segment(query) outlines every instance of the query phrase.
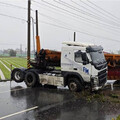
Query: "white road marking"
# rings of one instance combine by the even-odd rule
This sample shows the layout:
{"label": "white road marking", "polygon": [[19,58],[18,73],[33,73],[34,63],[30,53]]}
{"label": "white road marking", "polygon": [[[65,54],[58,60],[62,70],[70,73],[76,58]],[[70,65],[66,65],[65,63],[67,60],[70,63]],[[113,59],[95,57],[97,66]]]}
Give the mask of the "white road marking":
{"label": "white road marking", "polygon": [[13,62],[15,62],[13,63],[22,68],[24,67],[22,66],[17,63],[16,62],[16,61],[11,59],[10,61]]}
{"label": "white road marking", "polygon": [[12,67],[16,68],[16,67],[5,60],[3,61],[5,62],[9,65],[12,65]]}
{"label": "white road marking", "polygon": [[38,106],[33,107],[22,111],[21,111],[11,114],[1,117],[0,116],[0,120],[2,120],[16,115],[29,111],[33,110],[38,108]]}
{"label": "white road marking", "polygon": [[14,63],[13,60],[9,61],[11,60],[7,60],[12,64],[14,64],[14,65],[19,67],[22,68],[24,68],[18,64],[16,64],[14,60]]}
{"label": "white road marking", "polygon": [[25,89],[29,89],[27,88],[22,88],[18,89],[15,89],[6,91],[0,92],[0,94],[9,92],[22,90]]}
{"label": "white road marking", "polygon": [[12,71],[3,63],[0,59],[0,63],[2,63],[5,68],[9,71]]}
{"label": "white road marking", "polygon": [[2,80],[5,80],[5,77],[2,71],[1,70],[0,68],[0,76]]}

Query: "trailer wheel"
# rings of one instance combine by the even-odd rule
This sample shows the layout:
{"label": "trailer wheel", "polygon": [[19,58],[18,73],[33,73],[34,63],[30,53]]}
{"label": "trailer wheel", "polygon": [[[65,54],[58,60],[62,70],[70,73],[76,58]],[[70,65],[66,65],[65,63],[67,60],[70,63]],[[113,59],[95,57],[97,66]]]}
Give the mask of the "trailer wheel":
{"label": "trailer wheel", "polygon": [[24,78],[24,74],[22,70],[18,69],[14,69],[12,73],[12,79],[16,82],[18,83],[23,82]]}
{"label": "trailer wheel", "polygon": [[69,90],[73,92],[78,92],[83,90],[83,86],[80,81],[76,78],[69,78],[68,83]]}
{"label": "trailer wheel", "polygon": [[25,82],[28,87],[35,87],[37,83],[37,79],[36,75],[32,72],[28,72],[27,74],[26,72],[25,78]]}

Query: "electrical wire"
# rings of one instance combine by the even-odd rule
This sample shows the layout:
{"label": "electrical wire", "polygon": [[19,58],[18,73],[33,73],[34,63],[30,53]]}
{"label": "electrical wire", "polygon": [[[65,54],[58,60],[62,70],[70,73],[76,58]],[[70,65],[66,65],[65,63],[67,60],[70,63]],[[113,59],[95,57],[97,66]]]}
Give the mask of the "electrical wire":
{"label": "electrical wire", "polygon": [[114,18],[117,18],[115,19],[119,20],[120,23],[120,18],[117,17],[109,12],[105,10],[99,6],[88,0],[87,1],[101,10],[108,14]]}
{"label": "electrical wire", "polygon": [[[74,14],[76,15],[89,21],[95,22],[99,24],[108,25],[94,20],[92,20],[90,19],[82,16],[75,13]],[[61,4],[64,6],[66,6],[64,1],[64,4],[58,1],[54,0],[56,3]],[[69,7],[70,9],[75,10],[73,9]],[[41,0],[43,1],[45,0]],[[73,13],[72,11],[71,13]],[[68,7],[68,6],[67,5],[67,7]],[[118,26],[117,25],[117,27],[118,27]]]}
{"label": "electrical wire", "polygon": [[[66,14],[67,13],[62,11],[62,10],[57,9],[42,3],[40,3],[39,4],[35,2],[34,2],[35,4],[34,4],[36,6],[44,9],[47,10],[45,7],[48,7],[49,9],[48,11],[51,11],[57,14],[61,14],[61,15],[64,15],[66,17],[66,15],[68,15],[68,17],[70,17],[71,18],[72,17],[72,19],[76,20],[77,22],[85,22],[90,25],[88,25],[95,28],[100,30],[100,29],[109,32],[111,31],[116,33],[120,33],[119,31],[114,29],[114,28],[112,29],[112,28],[107,28],[107,26],[105,26],[101,28],[98,28],[101,27],[101,26],[98,27],[98,25],[97,26],[91,26],[91,24],[96,25],[90,22],[87,22],[85,19],[84,21],[80,21],[80,19],[78,17],[75,16],[69,16],[69,15],[72,15],[68,13],[68,14]],[[38,6],[41,5],[41,6]],[[45,7],[42,6],[45,6]],[[52,10],[52,9],[54,9]],[[62,12],[61,12],[62,11]],[[91,23],[91,24],[90,23]],[[108,31],[109,30],[109,31]],[[113,34],[113,33],[112,34]]]}
{"label": "electrical wire", "polygon": [[112,24],[116,26],[119,26],[118,21],[116,24],[116,21],[110,21],[112,20],[108,21],[110,20],[105,21],[107,20],[103,18],[105,17],[99,17],[90,13],[78,8],[76,8],[76,7],[69,4],[61,0],[58,1],[54,0],[56,2],[63,5],[64,6],[65,6],[73,10],[83,14],[84,15],[88,16],[97,20],[111,25]]}
{"label": "electrical wire", "polygon": [[[71,25],[64,22],[60,20],[56,19],[52,17],[39,12],[39,15],[43,15],[42,16],[47,18],[59,24],[63,24],[64,26],[68,25],[66,26],[71,26]],[[117,32],[118,34],[120,33],[118,32]],[[80,27],[79,29],[81,29]],[[109,32],[108,30],[107,32]],[[73,28],[73,25],[72,26]]]}
{"label": "electrical wire", "polygon": [[[88,23],[85,24],[89,24],[90,27],[91,25],[90,23],[92,22],[88,22],[87,21],[83,20],[85,21],[80,21],[80,19],[78,17],[74,16],[75,17],[71,16],[69,16],[70,15],[72,15],[68,13],[68,14],[66,14],[66,13],[62,11],[52,7],[42,3],[39,3],[39,5],[35,3],[34,5],[38,7],[42,8],[46,10],[46,8],[45,7],[50,8],[47,10],[53,12],[55,12],[53,13],[64,15],[66,18],[66,15],[68,15],[69,18],[70,17],[71,18],[72,17],[72,20],[73,19],[78,22],[86,22]],[[105,28],[105,26],[101,28],[100,28],[97,26],[92,26],[93,27],[100,30],[101,29],[102,31],[102,28],[105,32],[107,29],[107,32],[110,32],[111,31],[116,33],[120,33],[118,30],[112,30],[115,28],[111,29],[113,28],[106,28],[107,26]],[[94,25],[96,24],[91,23]],[[44,7],[42,6],[46,6]],[[41,5],[41,6],[40,7],[40,5]],[[53,9],[53,10],[52,11],[52,9]],[[108,30],[109,30],[110,31],[108,31]]]}
{"label": "electrical wire", "polygon": [[111,17],[106,14],[106,15],[102,12],[101,11],[96,9],[85,2],[81,0],[78,0],[81,2],[94,10],[98,12],[106,17],[106,16],[112,19],[114,18],[112,17]]}
{"label": "electrical wire", "polygon": [[[79,7],[80,7],[90,12],[95,15],[100,16],[98,17],[105,18],[106,20],[105,16],[100,15],[95,12],[94,12],[91,10],[83,6],[72,0],[71,1],[71,2],[78,6]],[[120,22],[115,21],[118,23]],[[110,17],[110,19],[111,19],[111,18]]]}
{"label": "electrical wire", "polygon": [[[89,9],[79,4],[73,0],[70,1],[73,3],[79,7],[80,7],[94,14],[96,14],[96,13]],[[99,14],[98,16],[100,16]]]}
{"label": "electrical wire", "polygon": [[[0,2],[0,4],[6,5],[12,7],[18,8],[19,9],[28,10],[28,8],[23,7],[11,4],[2,2]],[[32,12],[35,10],[31,9]]]}
{"label": "electrical wire", "polygon": [[0,17],[1,16],[7,17],[19,20],[26,22],[28,22],[24,19],[13,16],[8,15],[0,13]]}
{"label": "electrical wire", "polygon": [[61,28],[72,31],[84,34],[98,38],[101,38],[107,40],[116,42],[120,42],[119,40],[114,39],[101,36],[93,35],[89,33],[81,31],[74,29],[69,28],[58,25],[57,25],[43,21],[38,21],[43,23],[46,24],[51,25],[56,27]]}
{"label": "electrical wire", "polygon": [[[84,18],[81,16],[72,12],[70,12],[70,11],[65,9],[52,4],[43,0],[40,0],[45,3],[58,9],[60,9],[68,13],[73,15],[74,17],[78,18],[78,16],[81,20],[85,21],[90,22],[93,24],[98,24],[103,25],[103,27],[107,26],[115,29],[120,29],[117,27],[113,27],[113,26],[101,23],[97,23],[96,21],[91,20],[87,18]],[[39,4],[40,4],[40,3],[34,0],[31,1],[33,1]]]}
{"label": "electrical wire", "polygon": [[0,3],[1,4],[14,7],[21,9],[27,10],[27,8],[15,5],[7,3],[1,2]]}

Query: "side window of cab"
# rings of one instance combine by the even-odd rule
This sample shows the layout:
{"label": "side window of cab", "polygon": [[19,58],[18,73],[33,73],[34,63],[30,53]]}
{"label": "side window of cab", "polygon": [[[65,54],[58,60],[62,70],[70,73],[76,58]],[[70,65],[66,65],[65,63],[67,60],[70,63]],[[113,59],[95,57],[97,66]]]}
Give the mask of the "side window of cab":
{"label": "side window of cab", "polygon": [[82,59],[82,54],[81,50],[76,50],[74,53],[74,58],[75,62],[82,63],[83,62]]}

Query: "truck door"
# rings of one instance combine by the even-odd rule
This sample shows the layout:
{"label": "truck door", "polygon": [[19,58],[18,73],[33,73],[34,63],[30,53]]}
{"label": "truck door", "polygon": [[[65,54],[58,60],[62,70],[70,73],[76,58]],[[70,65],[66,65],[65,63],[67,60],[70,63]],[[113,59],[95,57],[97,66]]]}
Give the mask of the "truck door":
{"label": "truck door", "polygon": [[75,63],[73,67],[73,70],[79,73],[86,82],[89,82],[90,80],[91,64],[90,66],[89,60],[87,56],[86,52],[81,52],[81,50],[74,50],[74,59]]}

